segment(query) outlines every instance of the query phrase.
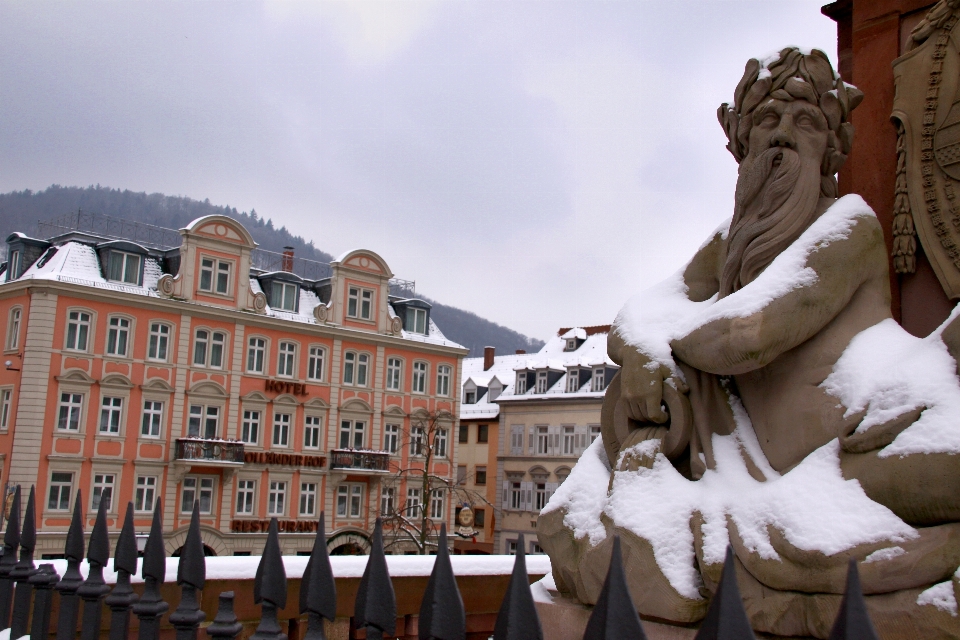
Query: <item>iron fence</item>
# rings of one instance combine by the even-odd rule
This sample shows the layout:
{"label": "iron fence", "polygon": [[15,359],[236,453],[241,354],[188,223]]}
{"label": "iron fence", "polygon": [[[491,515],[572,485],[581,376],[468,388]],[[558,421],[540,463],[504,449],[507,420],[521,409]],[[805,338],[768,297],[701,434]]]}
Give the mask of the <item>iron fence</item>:
{"label": "iron fence", "polygon": [[74,231],[90,234],[106,238],[131,241],[149,248],[164,250],[180,247],[181,237],[177,230],[124,219],[93,212],[79,210],[75,213],[66,214],[57,218],[36,223],[40,237],[51,237]]}
{"label": "iron fence", "polygon": [[175,445],[175,459],[182,460],[204,460],[235,463],[244,463],[244,443],[238,442],[184,438],[177,438]]}
{"label": "iron fence", "polygon": [[[117,579],[111,590],[102,574],[110,556],[105,500],[100,503],[93,529],[86,546],[79,490],[64,549],[68,567],[60,577],[52,564],[35,565],[36,526],[35,491],[31,488],[21,528],[21,490],[17,485],[0,556],[0,629],[10,628],[10,637],[48,638],[53,599],[59,597],[59,614],[56,622],[56,640],[99,640],[104,604],[110,609],[109,640],[127,640],[132,614],[139,619],[138,640],[160,640],[160,617],[170,609],[160,594],[166,567],[161,517],[161,501],[157,500],[140,570],[145,587],[139,597],[130,586],[138,566],[132,502],[128,504],[113,556]],[[448,555],[446,529],[442,524],[436,559],[420,605],[418,631],[420,640],[463,640],[466,635],[466,615]],[[377,518],[371,550],[355,599],[354,623],[371,640],[396,637],[396,600],[384,553],[381,521]],[[615,537],[608,574],[582,637],[592,640],[645,639],[643,628],[631,599],[623,567],[619,539]],[[168,617],[178,640],[196,640],[206,615],[199,607],[198,593],[205,586],[206,566],[200,527],[199,503],[195,502],[188,531],[181,552],[176,581],[181,593],[178,608]],[[323,512],[301,584],[298,612],[308,620],[304,640],[325,640],[323,619],[333,621],[336,614],[336,588],[327,550]],[[262,609],[254,640],[286,640],[277,616],[287,603],[287,581],[280,548],[277,518],[272,518],[253,586],[253,599]],[[544,640],[528,580],[521,536],[510,582],[495,623],[493,640]],[[738,592],[732,551],[728,548],[719,586],[696,638],[700,640],[748,640],[754,637]],[[870,640],[877,637],[867,614],[855,563],[851,560],[846,588],[830,638]],[[234,640],[242,630],[233,610],[234,592],[219,594],[219,611],[204,631],[213,640]],[[79,570],[85,548],[89,569],[85,580]]]}
{"label": "iron fence", "polygon": [[330,469],[343,469],[382,472],[389,471],[390,456],[388,452],[367,451],[350,449],[332,449],[330,453]]}

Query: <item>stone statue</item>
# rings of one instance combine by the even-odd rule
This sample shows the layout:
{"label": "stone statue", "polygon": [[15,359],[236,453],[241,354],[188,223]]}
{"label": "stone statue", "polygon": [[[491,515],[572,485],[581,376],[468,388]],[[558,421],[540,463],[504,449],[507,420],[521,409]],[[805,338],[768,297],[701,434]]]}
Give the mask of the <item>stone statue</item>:
{"label": "stone statue", "polygon": [[858,195],[839,198],[835,176],[854,142],[850,116],[863,94],[839,78],[824,53],[789,47],[763,60],[750,59],[731,104],[717,111],[739,169],[733,215],[675,276],[630,300],[618,316],[608,341],[610,357],[623,367],[608,389],[603,408],[602,438],[589,449],[538,519],[538,541],[551,557],[557,588],[588,604],[596,601],[611,553],[612,534],[620,535],[632,594],[640,615],[681,624],[695,623],[704,616],[729,543],[735,551],[744,604],[758,632],[827,638],[843,592],[848,559],[856,558],[873,618],[883,637],[960,637],[954,592],[960,555],[960,387],[953,354],[960,353],[960,323],[949,322],[926,340],[909,336],[892,320],[887,251],[877,217]]}

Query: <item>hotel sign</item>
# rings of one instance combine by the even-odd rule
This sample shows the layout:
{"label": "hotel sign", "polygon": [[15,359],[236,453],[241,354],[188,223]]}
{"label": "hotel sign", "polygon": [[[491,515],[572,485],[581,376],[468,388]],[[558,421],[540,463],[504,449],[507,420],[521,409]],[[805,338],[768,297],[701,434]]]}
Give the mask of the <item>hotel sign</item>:
{"label": "hotel sign", "polygon": [[306,388],[306,384],[272,379],[266,379],[264,382],[264,390],[268,392],[285,393],[297,396],[305,396],[309,395]]}

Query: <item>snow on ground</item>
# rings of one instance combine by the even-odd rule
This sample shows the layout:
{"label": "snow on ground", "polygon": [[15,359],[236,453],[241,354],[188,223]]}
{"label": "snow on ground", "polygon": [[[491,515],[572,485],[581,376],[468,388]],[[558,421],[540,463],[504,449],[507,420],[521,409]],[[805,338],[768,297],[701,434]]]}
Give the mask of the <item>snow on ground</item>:
{"label": "snow on ground", "polygon": [[550,591],[558,591],[552,574],[553,573],[549,572],[542,578],[531,585],[531,590],[534,602],[552,604],[553,598]]}
{"label": "snow on ground", "polygon": [[920,593],[917,599],[917,605],[930,605],[949,613],[955,618],[958,614],[958,608],[952,581],[948,581],[938,584]]}

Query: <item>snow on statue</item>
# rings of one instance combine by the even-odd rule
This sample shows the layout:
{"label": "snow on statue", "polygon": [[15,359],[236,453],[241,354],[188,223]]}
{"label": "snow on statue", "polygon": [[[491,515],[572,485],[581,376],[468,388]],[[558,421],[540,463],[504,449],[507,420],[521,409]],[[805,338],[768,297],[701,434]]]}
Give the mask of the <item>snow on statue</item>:
{"label": "snow on statue", "polygon": [[836,174],[854,142],[849,116],[863,94],[837,77],[824,53],[790,47],[764,60],[750,59],[731,106],[723,104],[718,114],[739,167],[734,214],[675,276],[628,301],[619,314],[609,340],[609,354],[622,368],[604,400],[602,437],[585,454],[540,516],[537,537],[551,558],[558,588],[588,603],[595,602],[606,574],[613,532],[621,535],[632,594],[640,614],[682,624],[702,619],[717,582],[728,543],[734,548],[745,606],[757,631],[827,638],[844,587],[848,558],[856,557],[873,619],[884,637],[901,637],[893,628],[910,629],[911,637],[960,637],[951,580],[960,563],[960,388],[953,352],[940,337],[958,330],[950,325],[923,340],[909,335],[891,319],[887,251],[877,217],[858,195],[837,198]]}

